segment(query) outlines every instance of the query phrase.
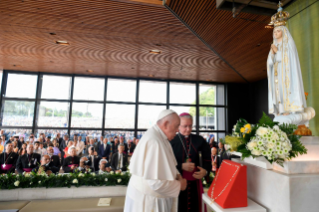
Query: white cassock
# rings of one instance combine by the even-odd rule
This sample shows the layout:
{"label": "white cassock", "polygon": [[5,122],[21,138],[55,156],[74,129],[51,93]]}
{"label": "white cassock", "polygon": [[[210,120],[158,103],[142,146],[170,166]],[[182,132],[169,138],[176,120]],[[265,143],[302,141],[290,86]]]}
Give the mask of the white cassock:
{"label": "white cassock", "polygon": [[177,163],[171,146],[166,136],[157,125],[153,125],[144,135],[138,144],[131,159],[129,168],[132,175],[127,189],[124,212],[173,212],[177,211],[177,200],[180,190],[180,182],[176,180],[176,177],[179,173],[176,168]]}

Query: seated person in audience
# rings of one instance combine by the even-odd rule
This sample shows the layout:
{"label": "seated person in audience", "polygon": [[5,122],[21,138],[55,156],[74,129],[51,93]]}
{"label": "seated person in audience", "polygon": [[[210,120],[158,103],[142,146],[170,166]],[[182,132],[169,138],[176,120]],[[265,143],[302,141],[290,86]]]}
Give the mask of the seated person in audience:
{"label": "seated person in audience", "polygon": [[26,141],[30,143],[28,144],[34,144],[35,138],[34,140],[34,136],[32,133],[29,137],[28,141]]}
{"label": "seated person in audience", "polygon": [[40,144],[39,142],[39,148],[41,151],[41,155],[44,156],[42,155],[47,155],[47,151],[44,147],[44,145],[42,141]]}
{"label": "seated person in audience", "polygon": [[13,151],[16,153],[18,153],[19,149],[17,143],[17,142],[15,139],[12,143],[13,147]]}
{"label": "seated person in audience", "polygon": [[18,135],[14,135],[16,136],[13,136],[13,141],[11,142],[16,141],[17,142],[17,146],[19,150],[20,149],[22,144],[19,140],[19,136]]}
{"label": "seated person in audience", "polygon": [[136,146],[133,142],[132,140],[128,140],[128,156],[132,156],[132,155],[134,151]]}
{"label": "seated person in audience", "polygon": [[29,144],[27,147],[27,153],[23,155],[19,156],[17,161],[16,168],[19,174],[21,174],[24,172],[31,172],[32,169],[36,167],[37,167],[38,163],[40,163],[41,155],[33,152],[33,144]]}
{"label": "seated person in audience", "polygon": [[76,148],[76,152],[77,156],[83,155],[82,154],[84,148],[84,145],[82,141],[74,140],[73,146],[74,145]]}
{"label": "seated person in audience", "polygon": [[26,153],[26,149],[22,148],[21,148],[18,153],[19,157],[20,155],[24,155]]}
{"label": "seated person in audience", "polygon": [[113,155],[114,154],[118,151],[119,142],[119,139],[116,137],[114,137],[113,151]]}
{"label": "seated person in audience", "polygon": [[10,173],[14,173],[15,171],[16,163],[19,156],[14,152],[13,151],[13,147],[11,143],[8,143],[5,148],[5,152],[1,153],[0,156],[0,165],[1,165],[0,169],[0,173],[3,174]]}
{"label": "seated person in audience", "polygon": [[[48,155],[50,158],[50,165],[51,167],[55,167],[58,168],[53,170],[52,169],[53,173],[55,173],[59,172],[61,165],[60,161],[60,157],[56,155],[54,155],[54,151],[52,145],[52,143],[47,149]],[[57,172],[54,171],[57,170]]]}
{"label": "seated person in audience", "polygon": [[93,146],[94,147],[94,151],[95,155],[98,155],[98,147],[96,143],[95,145],[94,139],[90,139],[90,142],[88,146],[87,144],[86,151],[87,155],[89,153],[88,148],[89,150],[89,147]]}
{"label": "seated person in audience", "polygon": [[218,160],[217,149],[216,147],[212,147],[211,150],[212,167],[212,170],[215,175],[218,169]]}
{"label": "seated person in audience", "polygon": [[67,173],[74,172],[79,165],[80,160],[78,156],[76,156],[76,150],[74,146],[70,146],[68,149],[68,154],[69,156],[64,159],[63,166],[64,173]]}
{"label": "seated person in audience", "polygon": [[53,139],[53,143],[52,141],[53,145],[54,155],[56,155],[60,157],[61,157],[61,153],[59,149],[59,142],[58,144],[57,139]]}
{"label": "seated person in audience", "polygon": [[83,173],[87,173],[88,171],[89,168],[90,170],[90,164],[89,166],[90,161],[88,160],[87,156],[82,156],[84,157],[81,157],[78,169],[80,171]]}
{"label": "seated person in audience", "polygon": [[88,136],[86,136],[85,141],[85,145],[89,145],[90,143],[90,137]]}
{"label": "seated person in audience", "polygon": [[74,134],[73,139],[74,142],[77,142],[78,140],[78,134]]}
{"label": "seated person in audience", "polygon": [[100,158],[109,160],[110,149],[110,145],[108,143],[108,139],[106,138],[104,138],[103,142],[99,147],[99,149],[98,154]]}
{"label": "seated person in audience", "polygon": [[50,175],[52,173],[57,173],[59,170],[59,168],[54,166],[51,164],[49,155],[43,155],[41,159],[41,164],[38,165],[38,167],[34,168],[32,171],[36,173],[40,174],[44,171],[46,174]]}
{"label": "seated person in audience", "polygon": [[125,148],[124,149],[124,153],[127,154],[128,154],[128,147],[126,143],[124,143],[124,137],[121,136],[119,140],[119,144],[123,144]]}
{"label": "seated person in audience", "polygon": [[40,143],[41,142],[38,141],[34,142],[34,148],[33,152],[41,155],[42,153],[43,152],[39,149]]}
{"label": "seated person in audience", "polygon": [[118,152],[117,152],[112,156],[111,165],[112,169],[117,173],[121,173],[122,171],[126,171],[127,169],[128,163],[128,159],[126,154],[124,154],[124,150],[125,146],[122,144],[121,143],[118,147]]}
{"label": "seated person in audience", "polygon": [[4,153],[4,145],[5,147],[4,141],[3,143],[1,137],[0,140],[0,155],[3,151]]}
{"label": "seated person in audience", "polygon": [[218,162],[217,167],[218,169],[221,165],[223,160],[225,159],[229,159],[228,155],[225,148],[224,144],[220,141],[218,144],[219,149],[218,152]]}
{"label": "seated person in audience", "polygon": [[21,147],[21,149],[25,149],[25,151],[27,147],[27,143],[23,143]]}
{"label": "seated person in audience", "polygon": [[24,136],[20,136],[20,139],[19,139],[22,145],[23,144],[25,143]]}
{"label": "seated person in audience", "polygon": [[100,173],[110,172],[111,170],[111,169],[110,165],[106,159],[101,159],[99,163],[99,171],[96,172],[96,174],[102,174]]}
{"label": "seated person in audience", "polygon": [[64,158],[68,157],[69,155],[69,148],[73,146],[73,141],[69,141],[68,144],[68,145],[69,146],[65,147],[64,152]]}
{"label": "seated person in audience", "polygon": [[1,135],[0,145],[1,144],[3,146],[5,146],[6,142],[6,136],[5,135]]}
{"label": "seated person in audience", "polygon": [[97,171],[99,167],[99,162],[101,158],[97,156],[97,155],[93,146],[89,146],[88,150],[88,154],[89,153],[87,157],[89,161],[88,165],[89,165],[92,171]]}
{"label": "seated person in audience", "polygon": [[51,136],[47,136],[49,137],[46,137],[44,144],[44,146],[45,148],[49,146],[51,143]]}

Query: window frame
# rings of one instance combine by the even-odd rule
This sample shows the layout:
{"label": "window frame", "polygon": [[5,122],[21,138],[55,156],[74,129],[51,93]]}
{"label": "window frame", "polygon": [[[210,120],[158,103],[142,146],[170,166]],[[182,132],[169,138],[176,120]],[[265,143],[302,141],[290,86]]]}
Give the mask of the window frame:
{"label": "window frame", "polygon": [[[138,128],[138,112],[139,105],[149,105],[166,106],[166,110],[171,106],[175,106],[196,107],[196,117],[194,121],[196,128],[193,132],[198,135],[203,132],[212,133],[223,133],[227,134],[228,125],[227,120],[227,116],[228,112],[227,107],[227,83],[221,83],[201,81],[180,80],[164,79],[142,78],[107,76],[72,74],[60,74],[40,72],[15,71],[9,70],[3,70],[2,78],[0,102],[0,125],[1,129],[15,129],[19,128],[28,129],[32,129],[33,133],[38,130],[44,129],[67,130],[67,132],[70,136],[71,131],[78,130],[92,130],[101,131],[103,136],[105,131],[130,131],[134,132],[134,136],[136,137],[138,133],[147,130],[147,129]],[[16,126],[2,126],[4,101],[7,100],[22,100],[33,101],[35,102],[33,123],[32,127]],[[69,102],[69,107],[68,127],[38,127],[37,125],[40,106],[40,101],[65,102]],[[73,103],[103,103],[102,115],[102,124],[100,128],[86,128],[72,127],[71,118],[72,120],[72,109]],[[37,75],[36,95],[34,99],[24,98],[17,98],[5,97],[8,75],[12,73],[17,74],[22,74]],[[105,128],[105,119],[106,105],[107,103],[130,105],[135,105],[134,124],[134,128]],[[83,77],[104,79],[104,98],[102,101],[86,100],[73,100],[74,88],[74,81],[75,77]],[[62,76],[66,76],[71,77],[70,94],[70,99],[59,99],[41,98],[42,86],[42,79],[43,75]],[[117,101],[107,101],[107,87],[109,77],[110,79],[129,80],[136,80],[136,95],[135,102]],[[199,129],[199,107],[221,107],[225,108],[225,130],[216,130],[208,131]],[[141,80],[161,82],[165,82],[167,87],[166,92],[166,103],[139,102],[139,89]],[[180,104],[170,103],[170,83],[194,83],[196,91],[196,104]],[[217,85],[223,85],[224,104],[213,104],[211,105],[199,104],[199,87],[201,84],[212,85],[216,85],[216,99],[218,98]]]}

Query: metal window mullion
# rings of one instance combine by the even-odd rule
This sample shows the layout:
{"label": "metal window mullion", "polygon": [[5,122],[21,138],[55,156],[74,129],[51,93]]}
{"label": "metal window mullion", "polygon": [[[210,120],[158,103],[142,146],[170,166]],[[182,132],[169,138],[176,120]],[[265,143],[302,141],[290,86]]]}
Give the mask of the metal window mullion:
{"label": "metal window mullion", "polygon": [[68,128],[67,127],[68,134],[70,137],[71,127],[71,123],[72,113],[73,101],[74,85],[74,77],[75,79],[74,75],[72,75],[71,82],[70,100],[69,113]]}
{"label": "metal window mullion", "polygon": [[36,93],[35,99],[34,114],[33,119],[32,132],[35,133],[35,130],[37,126],[38,120],[38,116],[40,100],[39,100],[41,96],[42,90],[42,77],[43,75],[39,73],[38,73],[37,77],[39,78],[37,78]]}
{"label": "metal window mullion", "polygon": [[134,137],[138,138],[137,137],[137,136],[138,120],[138,116],[139,96],[140,81],[141,80],[137,79],[136,84],[136,94],[135,109],[135,116],[134,131]]}
{"label": "metal window mullion", "polygon": [[1,110],[0,115],[0,126],[2,126],[3,115],[4,109],[4,101],[3,97],[5,96],[6,92],[7,81],[8,75],[7,71],[3,71],[2,79],[1,92],[1,97],[0,112]]}
{"label": "metal window mullion", "polygon": [[103,109],[103,113],[102,118],[103,116],[102,123],[102,136],[104,137],[105,124],[106,112],[106,108],[107,92],[107,84],[108,80],[107,79],[109,78],[105,77],[104,80],[105,80],[104,93],[104,98]]}
{"label": "metal window mullion", "polygon": [[170,81],[167,81],[167,92],[166,96],[167,94],[166,98],[167,96],[166,101],[167,101],[166,104],[167,109],[169,109],[170,103]]}

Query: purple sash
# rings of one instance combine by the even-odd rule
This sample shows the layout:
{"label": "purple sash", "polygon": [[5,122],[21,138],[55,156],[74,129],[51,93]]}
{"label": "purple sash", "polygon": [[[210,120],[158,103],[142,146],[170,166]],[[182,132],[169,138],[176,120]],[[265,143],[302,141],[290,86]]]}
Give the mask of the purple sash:
{"label": "purple sash", "polygon": [[191,172],[190,172],[183,170],[183,175],[182,173],[183,178],[184,178],[189,181],[192,181],[197,180],[197,179],[193,177],[194,172],[196,172],[199,170],[196,168]]}
{"label": "purple sash", "polygon": [[11,169],[13,165],[11,164],[7,164],[6,163],[4,168],[3,166],[4,164],[2,164],[1,167],[2,170],[6,170],[7,171]]}
{"label": "purple sash", "polygon": [[70,164],[72,165],[68,165],[68,167],[72,167],[73,166],[78,167],[80,165],[76,164]]}
{"label": "purple sash", "polygon": [[32,168],[23,168],[23,171],[27,172],[31,172],[32,170]]}

